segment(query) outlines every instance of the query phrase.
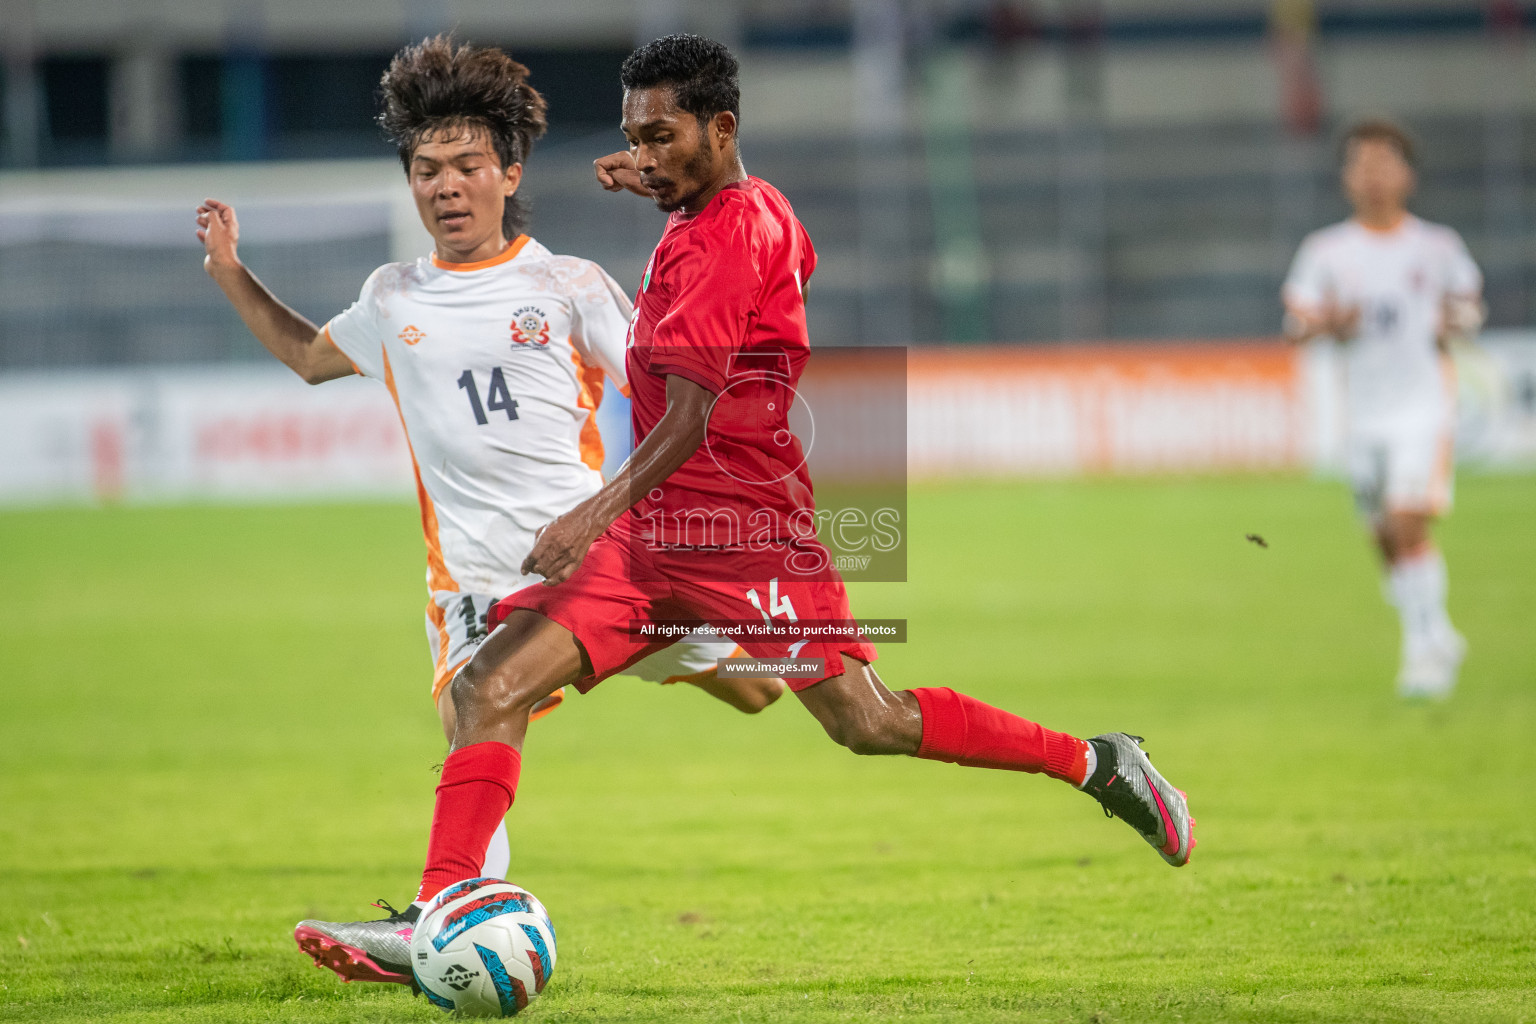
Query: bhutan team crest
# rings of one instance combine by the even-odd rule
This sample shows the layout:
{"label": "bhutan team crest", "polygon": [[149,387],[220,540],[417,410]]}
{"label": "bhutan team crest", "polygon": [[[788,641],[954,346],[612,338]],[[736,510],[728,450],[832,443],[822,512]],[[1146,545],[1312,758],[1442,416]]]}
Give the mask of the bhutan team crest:
{"label": "bhutan team crest", "polygon": [[531,305],[515,310],[510,327],[511,337],[514,346],[534,344],[542,346],[549,343],[549,324],[547,316],[542,309]]}

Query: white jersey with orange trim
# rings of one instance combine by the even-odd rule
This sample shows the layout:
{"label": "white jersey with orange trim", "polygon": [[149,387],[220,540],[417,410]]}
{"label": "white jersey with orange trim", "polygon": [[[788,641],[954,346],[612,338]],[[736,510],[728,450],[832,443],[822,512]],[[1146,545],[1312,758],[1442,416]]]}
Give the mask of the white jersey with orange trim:
{"label": "white jersey with orange trim", "polygon": [[519,236],[500,256],[478,263],[448,264],[433,258],[382,266],[369,277],[357,302],[324,326],[329,338],[362,375],[383,380],[396,403],[414,463],[428,552],[428,583],[430,590],[504,594],[533,581],[516,571],[532,546],[534,532],[601,488],[602,447],[594,417],[606,374],[621,384],[630,303],[616,283],[592,261],[554,254],[527,236]]}
{"label": "white jersey with orange trim", "polygon": [[1302,313],[1330,307],[1359,309],[1359,334],[1344,345],[1349,422],[1352,428],[1378,434],[1402,427],[1411,431],[1448,423],[1454,412],[1447,365],[1437,346],[1447,298],[1478,296],[1483,278],[1457,231],[1407,214],[1392,231],[1372,230],[1353,218],[1317,231],[1306,237],[1293,262],[1282,292],[1287,307]]}
{"label": "white jersey with orange trim", "polygon": [[[396,403],[413,461],[428,555],[426,630],[434,667],[432,695],[436,697],[485,636],[486,612],[495,601],[543,578],[518,572],[540,528],[601,488],[602,444],[595,421],[606,375],[624,387],[624,352],[631,308],[630,300],[596,263],[558,254],[521,235],[501,255],[475,264],[446,264],[433,257],[382,266],[367,279],[357,302],[324,326],[325,333],[360,374],[384,381]],[[717,659],[732,656],[735,644],[700,636],[639,662],[630,672],[653,682],[671,682],[713,669]]]}

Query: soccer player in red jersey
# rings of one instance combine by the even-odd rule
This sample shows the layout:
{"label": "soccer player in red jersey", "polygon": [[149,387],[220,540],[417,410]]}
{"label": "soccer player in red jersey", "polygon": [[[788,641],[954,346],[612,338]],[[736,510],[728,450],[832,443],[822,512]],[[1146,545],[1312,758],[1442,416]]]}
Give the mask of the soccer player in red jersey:
{"label": "soccer player in red jersey", "polygon": [[[583,692],[670,642],[648,628],[703,620],[718,625],[852,619],[843,583],[816,535],[813,486],[787,418],[793,388],[810,354],[803,294],[817,262],[810,240],[785,198],[769,184],[746,174],[737,150],[739,95],[736,61],[724,46],[695,36],[674,34],[637,49],[623,65],[623,128],[630,150],[596,161],[602,186],[646,195],[671,216],[641,281],[626,357],[637,448],[613,481],[545,528],[522,567],[547,581],[502,600],[491,613],[492,632],[452,683],[457,729],[440,777],[425,868],[411,915],[445,887],[476,873],[487,840],[514,800],[529,712],[543,697],[568,684]],[[1134,737],[1114,732],[1086,740],[1052,730],[942,686],[891,691],[871,666],[877,652],[862,638],[793,642],[770,634],[737,639],[751,657],[807,659],[817,670],[788,683],[833,740],[860,754],[901,754],[971,766],[1046,774],[1086,791],[1131,826],[1174,867],[1187,863],[1195,841],[1185,798],[1154,769]]]}

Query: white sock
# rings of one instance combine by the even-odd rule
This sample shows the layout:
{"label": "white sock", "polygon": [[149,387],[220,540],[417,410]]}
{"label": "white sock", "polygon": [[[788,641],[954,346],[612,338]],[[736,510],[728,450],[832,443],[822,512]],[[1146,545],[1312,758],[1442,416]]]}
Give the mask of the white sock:
{"label": "white sock", "polygon": [[1076,784],[1076,788],[1083,789],[1092,777],[1097,767],[1097,758],[1096,751],[1092,743],[1086,743],[1087,749],[1085,757],[1086,765],[1084,778],[1080,783]]}
{"label": "white sock", "polygon": [[1430,619],[1430,633],[1437,641],[1445,643],[1456,634],[1449,617],[1446,606],[1448,586],[1447,570],[1443,557],[1437,548],[1432,548],[1424,555],[1423,583]]}
{"label": "white sock", "polygon": [[482,877],[504,878],[510,865],[510,847],[504,819],[499,824],[488,844],[480,872]]}
{"label": "white sock", "polygon": [[1437,548],[1430,547],[1423,551],[1394,562],[1390,570],[1390,586],[1402,622],[1404,654],[1413,654],[1448,638],[1454,632],[1445,608],[1447,583],[1445,564]]}
{"label": "white sock", "polygon": [[1395,605],[1399,613],[1401,628],[1402,646],[1405,658],[1412,657],[1415,653],[1424,649],[1428,643],[1428,617],[1425,612],[1417,558],[1401,558],[1391,564],[1389,575]]}

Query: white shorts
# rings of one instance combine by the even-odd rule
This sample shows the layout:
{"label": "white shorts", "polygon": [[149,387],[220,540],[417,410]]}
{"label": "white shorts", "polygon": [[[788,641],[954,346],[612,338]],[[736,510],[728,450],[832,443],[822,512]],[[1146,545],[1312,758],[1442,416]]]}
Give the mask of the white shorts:
{"label": "white shorts", "polygon": [[[449,591],[432,592],[426,611],[426,631],[434,667],[431,694],[434,700],[485,638],[488,611],[506,594],[496,596]],[[699,630],[680,641],[644,659],[626,671],[646,681],[666,684],[676,682],[715,669],[718,661],[736,655],[738,646],[732,641],[716,639],[709,631]]]}
{"label": "white shorts", "polygon": [[1390,513],[1415,512],[1436,516],[1448,514],[1453,502],[1453,435],[1443,423],[1430,422],[1391,429],[1361,429],[1351,432],[1347,442],[1347,467],[1358,511],[1374,524]]}

